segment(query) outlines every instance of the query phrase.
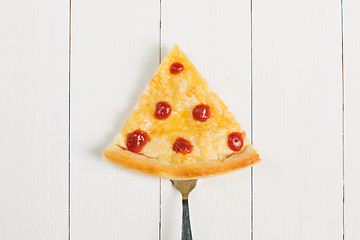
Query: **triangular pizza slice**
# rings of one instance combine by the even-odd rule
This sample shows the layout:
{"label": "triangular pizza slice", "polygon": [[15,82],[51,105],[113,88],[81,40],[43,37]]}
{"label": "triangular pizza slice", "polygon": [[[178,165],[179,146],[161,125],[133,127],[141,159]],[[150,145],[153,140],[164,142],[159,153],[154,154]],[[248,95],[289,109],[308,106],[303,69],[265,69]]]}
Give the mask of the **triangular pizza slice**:
{"label": "triangular pizza slice", "polygon": [[219,97],[210,88],[207,82],[176,44],[161,64],[145,90],[140,97],[139,101],[113,142],[103,153],[107,159],[124,167],[155,176],[174,179],[185,179],[200,178],[225,173],[254,164],[260,160],[258,153],[254,150],[240,125]]}

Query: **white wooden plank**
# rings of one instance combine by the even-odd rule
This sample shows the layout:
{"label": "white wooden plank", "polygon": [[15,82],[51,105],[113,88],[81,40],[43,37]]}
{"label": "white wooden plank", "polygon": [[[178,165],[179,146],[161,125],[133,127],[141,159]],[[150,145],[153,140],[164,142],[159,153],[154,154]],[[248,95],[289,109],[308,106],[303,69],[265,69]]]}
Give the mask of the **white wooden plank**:
{"label": "white wooden plank", "polygon": [[159,59],[159,2],[154,0],[132,1],[127,1],[105,0],[107,1],[72,1],[72,53],[71,88],[71,219],[71,239],[158,239],[159,205],[159,179],[127,171],[103,159],[102,152],[117,133],[135,105],[140,94],[146,86],[157,68]]}
{"label": "white wooden plank", "polygon": [[11,0],[0,1],[0,143],[0,239],[35,239],[39,240],[56,239],[64,240],[68,238],[68,86],[68,1],[40,0],[31,1]]}
{"label": "white wooden plank", "polygon": [[[250,30],[250,1],[230,1],[226,3],[219,1],[187,1],[162,1],[162,55],[165,56],[174,43],[178,43],[194,64],[209,82],[212,87],[224,101],[250,135]],[[250,239],[250,168],[231,174],[198,181],[198,185],[190,196],[190,215],[194,239]],[[161,204],[162,218],[162,239],[180,239],[181,231],[181,196],[172,186],[169,180],[162,180]]]}
{"label": "white wooden plank", "polygon": [[359,229],[360,223],[360,188],[359,190],[360,176],[359,172],[360,166],[359,140],[360,132],[360,110],[359,106],[360,100],[360,56],[360,30],[359,26],[360,22],[360,18],[359,14],[360,8],[360,2],[355,0],[347,0],[343,2],[343,15],[344,71],[344,98],[345,102],[344,115],[344,134],[345,138],[344,157],[344,177],[345,189],[344,222],[345,223],[344,234],[345,240],[360,239],[360,233]]}
{"label": "white wooden plank", "polygon": [[342,107],[341,72],[341,11],[340,1],[333,0],[305,1],[261,1],[253,1],[253,79],[254,115],[253,124],[254,144],[261,150],[263,161],[254,171],[254,239],[342,239]]}

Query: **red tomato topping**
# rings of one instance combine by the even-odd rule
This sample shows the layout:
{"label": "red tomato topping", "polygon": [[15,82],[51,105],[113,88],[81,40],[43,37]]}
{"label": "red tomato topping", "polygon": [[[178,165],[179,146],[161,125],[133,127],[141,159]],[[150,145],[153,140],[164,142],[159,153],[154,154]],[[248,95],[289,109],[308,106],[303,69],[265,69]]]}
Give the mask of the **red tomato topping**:
{"label": "red tomato topping", "polygon": [[170,72],[173,74],[178,74],[184,70],[184,68],[183,64],[176,62],[172,64],[170,68]]}
{"label": "red tomato topping", "polygon": [[178,153],[182,153],[184,155],[190,153],[193,149],[193,145],[187,140],[183,138],[179,138],[174,142],[173,146],[173,150]]}
{"label": "red tomato topping", "polygon": [[154,114],[155,118],[160,119],[165,119],[169,117],[171,113],[172,109],[170,104],[166,102],[158,102],[156,106],[156,110]]}
{"label": "red tomato topping", "polygon": [[137,153],[139,153],[142,149],[147,143],[150,139],[147,133],[139,129],[127,135],[127,139],[126,144],[127,148],[132,152]]}
{"label": "red tomato topping", "polygon": [[210,108],[209,106],[204,104],[199,104],[201,105],[197,105],[193,110],[193,118],[198,121],[203,122],[204,122],[210,118]]}
{"label": "red tomato topping", "polygon": [[232,132],[234,133],[229,134],[228,139],[228,144],[229,148],[233,150],[234,151],[238,151],[242,148],[243,144],[243,139],[241,133],[237,132]]}

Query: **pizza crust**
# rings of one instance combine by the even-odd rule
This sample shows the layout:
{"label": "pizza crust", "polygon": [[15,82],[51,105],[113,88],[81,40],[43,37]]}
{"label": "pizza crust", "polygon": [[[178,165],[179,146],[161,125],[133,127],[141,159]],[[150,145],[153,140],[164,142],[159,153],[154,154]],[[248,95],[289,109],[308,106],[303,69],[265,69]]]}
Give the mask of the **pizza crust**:
{"label": "pizza crust", "polygon": [[250,145],[245,146],[245,149],[239,153],[235,153],[222,161],[205,161],[197,163],[184,163],[179,166],[162,164],[157,160],[153,159],[141,154],[137,154],[121,148],[114,144],[111,144],[104,152],[105,157],[109,160],[126,168],[138,171],[158,177],[172,179],[195,179],[228,173],[241,168],[247,167],[260,161],[259,155],[254,148]]}

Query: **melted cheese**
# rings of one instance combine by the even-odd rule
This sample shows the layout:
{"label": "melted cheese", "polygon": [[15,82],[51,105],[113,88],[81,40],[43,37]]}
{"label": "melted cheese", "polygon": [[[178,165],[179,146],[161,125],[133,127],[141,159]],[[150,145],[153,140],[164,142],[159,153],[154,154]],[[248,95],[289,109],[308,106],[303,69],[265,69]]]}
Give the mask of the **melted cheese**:
{"label": "melted cheese", "polygon": [[[148,133],[151,139],[140,152],[149,157],[156,159],[163,164],[180,164],[184,162],[215,161],[221,161],[230,155],[234,153],[227,145],[228,135],[232,132],[243,132],[241,127],[232,114],[218,96],[209,88],[208,84],[179,48],[175,46],[162,63],[158,70],[141,96],[137,105],[123,126],[120,133],[115,138],[114,143],[126,148],[126,136],[135,130],[140,129]],[[180,137],[185,138],[191,142],[194,147],[191,153],[184,155],[180,153],[176,153],[172,150],[172,146],[175,140]],[[207,121],[203,122],[195,121],[192,115],[193,108],[199,104],[205,104],[210,106],[211,116]],[[172,109],[171,115],[167,119],[159,120],[154,117],[156,104],[161,101],[166,101],[171,105]],[[171,74],[169,70],[172,63],[179,62],[184,65],[184,70],[178,75]],[[246,137],[244,140],[244,146],[249,145],[249,141]]]}

